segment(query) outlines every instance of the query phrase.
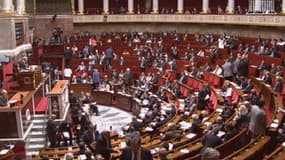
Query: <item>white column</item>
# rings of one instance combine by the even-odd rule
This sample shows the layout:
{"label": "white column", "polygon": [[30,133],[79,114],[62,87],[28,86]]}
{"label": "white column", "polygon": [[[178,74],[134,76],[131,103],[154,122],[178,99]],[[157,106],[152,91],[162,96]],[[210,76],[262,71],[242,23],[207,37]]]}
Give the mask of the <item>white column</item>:
{"label": "white column", "polygon": [[152,3],[153,7],[152,5],[153,10],[152,8],[152,13],[158,13],[159,11],[159,6],[158,2],[159,4],[158,0],[153,0],[153,5]]}
{"label": "white column", "polygon": [[183,13],[184,9],[184,0],[177,0],[177,13]]}
{"label": "white column", "polygon": [[228,0],[228,13],[233,14],[235,9],[235,0]]}
{"label": "white column", "polygon": [[78,10],[80,15],[83,15],[84,13],[84,0],[78,0]]}
{"label": "white column", "polygon": [[109,14],[109,0],[103,0],[103,14]]}
{"label": "white column", "polygon": [[208,13],[209,9],[209,0],[203,0],[202,3],[202,12],[204,13]]}
{"label": "white column", "polygon": [[75,1],[73,0],[71,0],[71,4],[72,14],[75,15]]}
{"label": "white column", "polygon": [[258,13],[262,12],[262,1],[260,0],[255,0],[254,7],[254,12],[260,12]]}
{"label": "white column", "polygon": [[129,14],[133,14],[134,12],[134,0],[128,0],[128,12]]}
{"label": "white column", "polygon": [[285,14],[285,0],[282,0],[282,13]]}
{"label": "white column", "polygon": [[25,0],[17,0],[17,14],[19,15],[23,15],[25,12]]}
{"label": "white column", "polygon": [[12,13],[14,8],[13,7],[13,1],[11,0],[2,0],[1,3],[1,10],[0,8],[1,12],[2,13]]}

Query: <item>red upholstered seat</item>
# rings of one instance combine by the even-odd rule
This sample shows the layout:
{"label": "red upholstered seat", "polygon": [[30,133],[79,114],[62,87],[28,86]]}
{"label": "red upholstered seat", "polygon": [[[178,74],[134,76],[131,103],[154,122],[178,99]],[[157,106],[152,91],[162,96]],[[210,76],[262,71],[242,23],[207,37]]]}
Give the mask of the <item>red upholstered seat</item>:
{"label": "red upholstered seat", "polygon": [[222,82],[222,78],[221,77],[212,75],[213,79],[213,85],[217,87],[221,87]]}
{"label": "red upholstered seat", "polygon": [[234,88],[233,88],[232,101],[237,102],[238,102],[238,97],[239,99],[238,94],[238,93],[236,89]]}
{"label": "red upholstered seat", "polygon": [[158,80],[158,85],[161,86],[164,84],[164,79],[160,77]]}
{"label": "red upholstered seat", "polygon": [[194,79],[190,77],[189,77],[187,81],[187,85],[190,87],[193,87]]}
{"label": "red upholstered seat", "polygon": [[194,80],[193,83],[192,87],[194,88],[192,89],[198,90],[199,88],[199,81],[198,80]]}
{"label": "red upholstered seat", "polygon": [[216,94],[212,91],[211,90],[211,94],[212,106],[214,110],[217,106],[218,101],[217,98]]}

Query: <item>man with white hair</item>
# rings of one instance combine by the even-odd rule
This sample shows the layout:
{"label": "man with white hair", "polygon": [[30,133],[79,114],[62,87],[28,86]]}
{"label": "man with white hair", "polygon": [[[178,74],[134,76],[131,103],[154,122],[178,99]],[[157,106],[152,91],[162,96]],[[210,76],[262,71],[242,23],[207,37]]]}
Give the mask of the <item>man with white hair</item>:
{"label": "man with white hair", "polygon": [[68,160],[73,160],[74,157],[72,153],[66,153],[64,157],[66,157],[63,159]]}
{"label": "man with white hair", "polygon": [[122,153],[120,157],[120,160],[153,160],[153,158],[149,150],[146,149],[141,147],[141,140],[140,133],[135,131],[135,132],[132,133],[127,135],[126,138],[126,139],[128,146],[124,148],[123,147]]}
{"label": "man with white hair", "polygon": [[125,85],[131,85],[132,83],[132,74],[130,68],[127,68],[123,76],[123,78]]}
{"label": "man with white hair", "polygon": [[209,147],[210,148],[204,149],[206,150],[202,153],[201,160],[218,160],[218,159],[220,155],[219,151],[218,151],[214,149]]}

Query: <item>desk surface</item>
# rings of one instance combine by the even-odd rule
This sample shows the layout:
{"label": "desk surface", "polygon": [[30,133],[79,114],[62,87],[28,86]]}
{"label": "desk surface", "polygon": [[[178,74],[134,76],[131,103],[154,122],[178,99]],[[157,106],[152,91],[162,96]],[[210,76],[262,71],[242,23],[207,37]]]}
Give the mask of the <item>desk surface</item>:
{"label": "desk surface", "polygon": [[65,86],[68,84],[68,80],[58,80],[56,84],[51,91],[51,92],[48,93],[50,94],[61,94],[64,90]]}
{"label": "desk surface", "polygon": [[10,108],[10,104],[8,104],[10,101],[16,101],[15,104],[16,102],[15,106],[11,107],[13,108],[17,108],[17,109],[22,107],[23,106],[22,104],[18,105],[21,100],[21,95],[23,95],[24,102],[32,93],[32,91],[18,91],[17,93],[10,98],[8,102],[7,101],[7,106],[0,107],[0,110],[6,109]]}

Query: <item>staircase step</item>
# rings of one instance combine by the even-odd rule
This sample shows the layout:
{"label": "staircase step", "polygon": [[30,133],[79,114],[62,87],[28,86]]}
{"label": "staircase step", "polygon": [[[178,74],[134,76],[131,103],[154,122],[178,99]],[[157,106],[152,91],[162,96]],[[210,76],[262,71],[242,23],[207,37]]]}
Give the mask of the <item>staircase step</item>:
{"label": "staircase step", "polygon": [[36,119],[32,121],[34,122],[32,123],[36,123],[37,124],[38,123],[43,124],[47,122],[48,121],[46,121],[43,119]]}
{"label": "staircase step", "polygon": [[47,115],[43,114],[36,114],[32,117],[35,119],[43,119],[49,117]]}
{"label": "staircase step", "polygon": [[47,127],[45,125],[41,125],[37,124],[38,125],[33,125],[32,130],[40,130],[41,129],[43,130]]}
{"label": "staircase step", "polygon": [[27,150],[29,151],[34,150],[38,150],[45,147],[44,144],[31,144],[27,145]]}
{"label": "staircase step", "polygon": [[30,138],[39,138],[45,136],[45,132],[43,131],[32,131],[30,134]]}
{"label": "staircase step", "polygon": [[32,157],[33,155],[37,155],[35,156],[39,155],[39,151],[28,151],[26,154],[27,157]]}
{"label": "staircase step", "polygon": [[36,142],[45,142],[45,138],[31,138],[27,141],[29,141],[29,143]]}

